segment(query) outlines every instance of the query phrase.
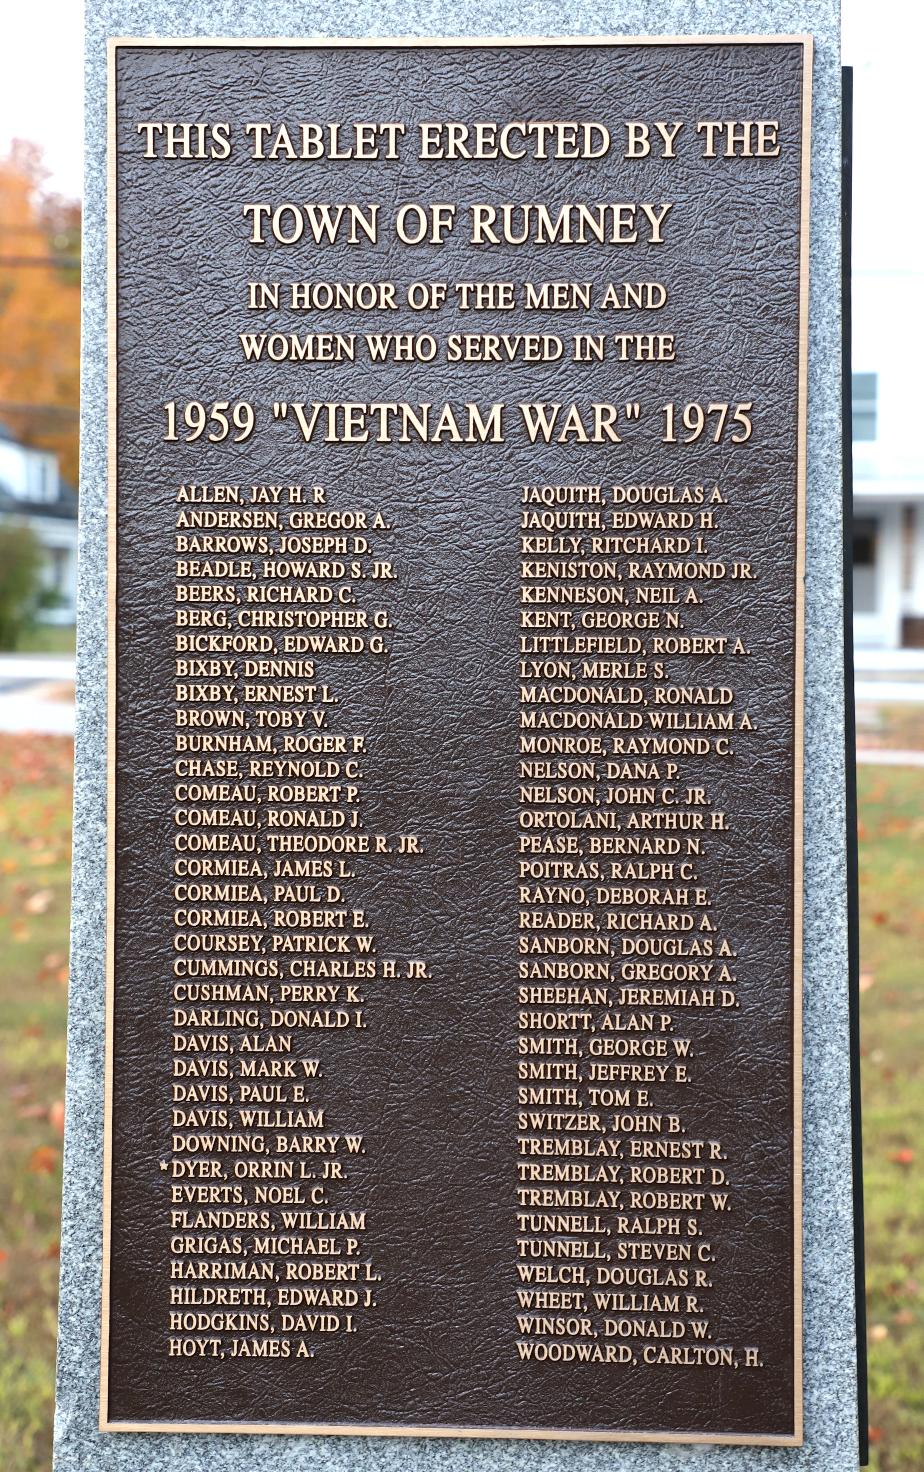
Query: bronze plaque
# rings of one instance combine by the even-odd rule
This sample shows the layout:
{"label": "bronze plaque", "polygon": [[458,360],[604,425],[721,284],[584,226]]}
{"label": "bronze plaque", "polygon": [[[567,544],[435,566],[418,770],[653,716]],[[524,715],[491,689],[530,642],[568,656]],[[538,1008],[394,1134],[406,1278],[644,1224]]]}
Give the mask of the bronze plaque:
{"label": "bronze plaque", "polygon": [[114,42],[111,59],[111,763],[107,1180],[102,1427],[784,1443],[801,1441],[800,1160],[802,554],[810,41],[797,36],[540,42]]}

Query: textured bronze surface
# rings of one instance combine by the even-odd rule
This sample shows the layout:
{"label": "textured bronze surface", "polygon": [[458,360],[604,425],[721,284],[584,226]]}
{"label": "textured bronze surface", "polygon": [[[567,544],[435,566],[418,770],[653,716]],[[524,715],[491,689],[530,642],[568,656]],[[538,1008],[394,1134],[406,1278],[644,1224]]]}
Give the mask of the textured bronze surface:
{"label": "textured bronze surface", "polygon": [[[757,43],[300,47],[120,45],[115,54],[117,501],[115,828],[110,1225],[103,1422],[595,1435],[791,1441],[800,1435],[796,1069],[799,873],[798,541],[803,44]],[[418,124],[516,119],[606,123],[615,143],[605,158],[419,159]],[[640,208],[636,242],[473,244],[471,205],[670,204],[660,244]],[[243,125],[359,120],[405,122],[396,159],[253,160]],[[295,403],[452,405],[464,442],[397,438],[396,418],[364,417],[365,440],[301,436]],[[307,202],[380,207],[378,240],[253,244],[244,206],[289,202],[285,233]],[[447,338],[459,334],[556,334],[566,346],[560,362],[446,362]],[[240,333],[355,334],[356,361],[245,361]],[[394,310],[292,310],[290,282],[392,283]],[[147,158],[138,123],[230,123],[231,157],[167,158],[155,131]],[[778,120],[779,154],[705,158],[701,120]],[[458,205],[458,222],[441,244],[399,242],[389,224],[405,202]],[[673,158],[623,159],[626,120],[684,122]],[[521,404],[582,405],[582,434],[531,444]],[[370,362],[364,333],[432,333],[435,361]],[[526,309],[524,283],[593,283],[591,308]],[[514,309],[461,310],[456,282],[515,283]],[[231,402],[255,407],[217,444],[183,409]],[[464,443],[470,405],[502,405],[503,440]],[[410,283],[448,282],[447,302],[430,311],[406,306]],[[182,973],[218,961],[277,962],[277,974]],[[607,334],[605,362],[573,361],[574,333]],[[250,613],[308,609],[314,624],[267,627]],[[660,361],[636,360],[635,334],[671,334]],[[662,283],[666,302],[627,306],[625,284]],[[582,602],[528,601],[523,591],[583,587]],[[281,283],[279,308],[253,307],[250,282]],[[618,441],[591,430],[599,403],[617,408]],[[268,987],[186,1001],[175,986]],[[266,587],[322,590],[311,603],[264,600]],[[592,537],[666,537],[655,549],[590,544]],[[228,872],[178,873],[187,859],[235,861]],[[572,712],[573,724],[525,725],[534,710]],[[535,645],[536,637],[610,637],[594,646]],[[645,527],[610,518],[626,512],[668,513]],[[602,746],[547,744],[563,734]],[[624,937],[658,942],[628,954]],[[286,834],[315,845],[283,852]],[[622,724],[580,724],[594,711]],[[571,488],[531,499],[527,487]]]}

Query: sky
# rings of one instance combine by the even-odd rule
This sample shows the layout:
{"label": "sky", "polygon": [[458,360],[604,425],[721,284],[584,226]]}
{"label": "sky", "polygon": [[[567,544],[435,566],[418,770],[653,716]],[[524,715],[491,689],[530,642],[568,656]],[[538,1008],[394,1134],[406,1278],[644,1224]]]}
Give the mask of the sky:
{"label": "sky", "polygon": [[83,6],[80,0],[8,0],[3,6],[3,39],[0,54],[0,153],[5,153],[12,138],[22,137],[42,144],[52,176],[49,187],[72,198],[82,193],[82,96]]}
{"label": "sky", "polygon": [[[921,156],[902,147],[904,137],[914,149],[920,88],[920,58],[924,36],[924,9],[919,0],[844,0],[844,60],[855,67],[857,122],[855,162],[855,251],[861,263],[874,248],[889,255],[889,264],[901,268],[906,257],[919,254],[920,231],[906,228],[908,208],[920,211]],[[82,143],[82,0],[6,0],[0,63],[0,152],[5,152],[12,137],[23,136],[44,145],[52,189],[73,197],[81,193]],[[895,229],[884,230],[879,204],[891,197],[900,203]]]}

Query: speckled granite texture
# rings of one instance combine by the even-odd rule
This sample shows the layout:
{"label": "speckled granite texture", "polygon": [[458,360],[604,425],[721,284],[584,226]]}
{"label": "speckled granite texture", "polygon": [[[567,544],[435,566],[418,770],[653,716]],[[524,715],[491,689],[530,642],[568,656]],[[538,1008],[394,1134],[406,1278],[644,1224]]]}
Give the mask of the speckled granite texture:
{"label": "speckled granite texture", "polygon": [[[504,5],[458,0],[453,4],[317,0],[311,7],[288,0],[160,0],[100,0],[88,7],[84,275],[85,282],[74,895],[55,1469],[64,1472],[241,1472],[251,1469],[380,1469],[385,1472],[581,1471],[606,1467],[667,1472],[708,1462],[725,1472],[764,1468],[843,1472],[857,1465],[847,1003],[847,958],[842,737],[840,403],[836,364],[839,360],[839,65],[837,0],[722,3],[718,0],[603,0],[584,18],[564,4],[508,0]],[[805,31],[815,35],[811,260],[809,438],[806,616],[805,969],[805,1447],[796,1449],[360,1438],[98,1434],[104,1015],[106,728],[106,263],[105,184],[106,36],[226,36],[778,34]]]}

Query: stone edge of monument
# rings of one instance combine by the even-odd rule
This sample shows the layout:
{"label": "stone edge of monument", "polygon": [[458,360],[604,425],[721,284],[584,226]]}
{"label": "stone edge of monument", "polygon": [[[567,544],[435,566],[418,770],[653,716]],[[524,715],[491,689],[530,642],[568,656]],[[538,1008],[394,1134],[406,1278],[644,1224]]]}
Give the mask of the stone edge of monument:
{"label": "stone edge of monument", "polygon": [[87,15],[87,139],[106,137],[108,36],[469,36],[812,34],[815,40],[810,263],[805,714],[804,1123],[805,1444],[800,1448],[450,1439],[102,1434],[98,1431],[105,1005],[107,653],[107,459],[106,154],[101,146],[86,149],[78,672],[72,943],[55,1460],[57,1472],[79,1469],[240,1469],[259,1458],[273,1468],[347,1467],[489,1469],[539,1464],[547,1472],[605,1465],[673,1469],[702,1454],[718,1458],[729,1472],[764,1464],[838,1472],[857,1463],[849,1081],[842,667],[839,659],[840,619],[831,638],[831,613],[840,611],[842,594],[840,390],[825,367],[840,350],[840,74],[837,0],[783,0],[778,4],[663,0],[655,25],[642,0],[615,0],[595,13],[593,26],[578,27],[565,6],[551,3],[398,8],[391,0],[372,17],[356,4],[316,5],[308,16],[297,0],[246,0],[232,7],[218,0],[109,0]]}

